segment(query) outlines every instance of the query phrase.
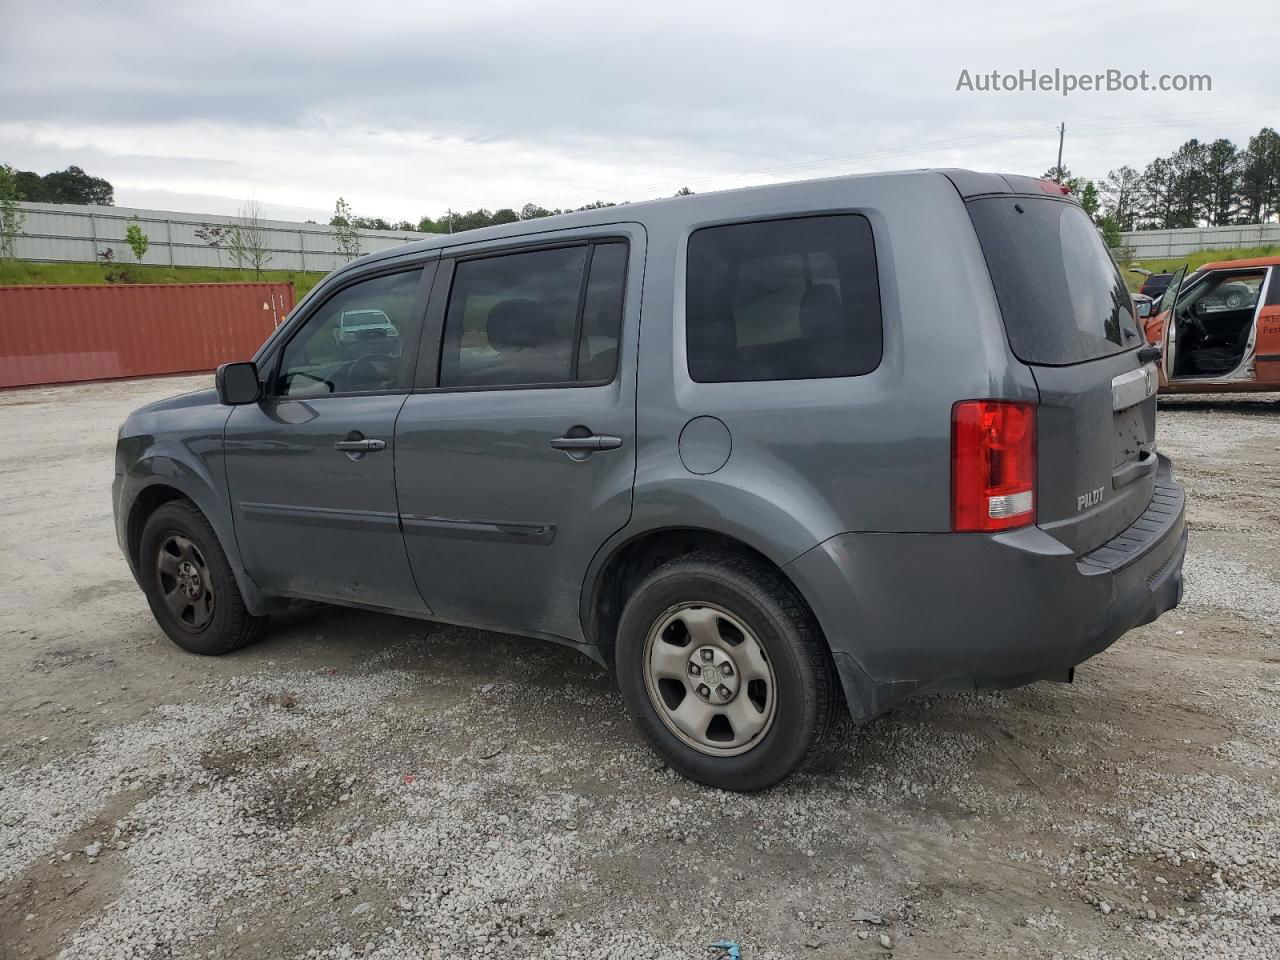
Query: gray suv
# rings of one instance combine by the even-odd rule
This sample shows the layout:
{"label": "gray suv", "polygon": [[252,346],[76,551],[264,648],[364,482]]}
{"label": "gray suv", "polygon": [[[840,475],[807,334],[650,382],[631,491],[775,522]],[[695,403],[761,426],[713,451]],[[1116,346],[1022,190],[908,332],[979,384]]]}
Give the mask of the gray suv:
{"label": "gray suv", "polygon": [[[318,284],[251,360],[219,369],[215,389],[157,402],[132,413],[120,430],[113,495],[120,543],[160,625],[186,651],[221,655],[257,638],[269,615],[302,598],[542,638],[571,646],[615,670],[624,701],[644,736],[675,770],[707,784],[747,791],[777,783],[811,755],[842,710],[865,722],[909,695],[1070,679],[1074,666],[1179,603],[1185,547],[1183,492],[1155,445],[1157,375],[1122,279],[1088,216],[1055,183],[953,170],[838,178],[641,203],[427,239],[349,263]],[[340,335],[354,311],[385,315],[375,339]]]}

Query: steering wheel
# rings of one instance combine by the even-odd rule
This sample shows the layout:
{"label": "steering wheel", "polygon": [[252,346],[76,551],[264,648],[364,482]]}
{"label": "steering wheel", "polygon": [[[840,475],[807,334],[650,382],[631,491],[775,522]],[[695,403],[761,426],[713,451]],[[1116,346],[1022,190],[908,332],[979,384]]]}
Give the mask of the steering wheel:
{"label": "steering wheel", "polygon": [[387,387],[394,383],[398,372],[395,358],[387,354],[367,354],[351,362],[346,372],[346,378],[352,389],[377,389]]}

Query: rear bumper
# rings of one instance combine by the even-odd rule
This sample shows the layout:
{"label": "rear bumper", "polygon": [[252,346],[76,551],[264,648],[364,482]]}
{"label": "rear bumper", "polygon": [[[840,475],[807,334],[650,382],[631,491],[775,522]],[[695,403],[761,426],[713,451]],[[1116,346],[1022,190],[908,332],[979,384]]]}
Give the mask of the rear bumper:
{"label": "rear bumper", "polygon": [[1187,540],[1184,493],[1173,478],[1169,460],[1160,457],[1153,500],[1136,523],[1101,548],[1081,557],[1036,526],[997,535],[851,533],[831,538],[799,557],[785,568],[810,603],[829,641],[853,717],[868,720],[907,696],[921,692],[1015,686],[1042,678],[1066,678],[1068,670],[1109,646],[1126,631],[1149,622],[1178,604],[1182,594],[1182,566]]}

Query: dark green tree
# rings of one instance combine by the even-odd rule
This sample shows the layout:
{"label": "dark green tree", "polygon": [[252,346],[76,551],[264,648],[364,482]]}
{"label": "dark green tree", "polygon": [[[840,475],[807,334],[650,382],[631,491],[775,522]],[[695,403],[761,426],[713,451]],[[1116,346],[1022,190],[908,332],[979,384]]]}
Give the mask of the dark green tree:
{"label": "dark green tree", "polygon": [[114,198],[112,185],[104,179],[88,175],[82,168],[73,165],[62,171],[50,173],[41,178],[41,202],[76,204],[113,205]]}
{"label": "dark green tree", "polygon": [[15,171],[15,184],[19,199],[34,202],[44,202],[40,199],[44,196],[42,177],[37,173],[30,171]]}
{"label": "dark green tree", "polygon": [[17,204],[21,197],[18,187],[17,172],[8,164],[0,164],[0,258],[12,258],[14,254],[14,241],[21,234],[26,215],[19,209]]}
{"label": "dark green tree", "polygon": [[1173,228],[1193,228],[1208,218],[1208,183],[1206,171],[1207,146],[1194,137],[1182,145],[1169,157],[1170,169],[1170,217],[1165,226]]}
{"label": "dark green tree", "polygon": [[1173,226],[1174,212],[1174,174],[1170,160],[1163,158],[1156,158],[1147,165],[1143,172],[1141,180],[1142,186],[1140,197],[1143,225],[1158,228]]}
{"label": "dark green tree", "polygon": [[1239,221],[1247,223],[1261,222],[1280,212],[1280,133],[1270,127],[1262,129],[1256,136],[1251,137],[1241,159]]}
{"label": "dark green tree", "polygon": [[1136,169],[1126,165],[1115,170],[1109,171],[1102,183],[1100,191],[1107,215],[1114,220],[1121,231],[1133,230],[1139,211],[1139,202],[1142,185],[1140,175]]}
{"label": "dark green tree", "polygon": [[1204,148],[1201,178],[1204,191],[1203,210],[1206,219],[1213,226],[1225,226],[1233,221],[1240,199],[1240,152],[1230,140],[1218,139]]}

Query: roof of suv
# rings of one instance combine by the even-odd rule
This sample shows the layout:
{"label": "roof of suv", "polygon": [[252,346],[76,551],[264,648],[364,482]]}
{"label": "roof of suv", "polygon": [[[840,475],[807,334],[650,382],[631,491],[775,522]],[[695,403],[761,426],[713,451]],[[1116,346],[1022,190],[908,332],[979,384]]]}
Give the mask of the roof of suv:
{"label": "roof of suv", "polygon": [[432,234],[421,240],[369,254],[352,261],[350,267],[449,246],[585,226],[643,220],[657,212],[678,205],[685,205],[696,220],[699,207],[709,198],[720,198],[732,194],[746,195],[766,192],[803,194],[815,186],[848,181],[866,182],[911,177],[924,178],[947,177],[963,198],[994,194],[1045,194],[1062,197],[1068,193],[1065,188],[1051,182],[1023,176],[982,173],[959,169],[918,169],[902,171],[847,175],[755,186],[644,201],[563,214],[465,231],[460,234]]}

